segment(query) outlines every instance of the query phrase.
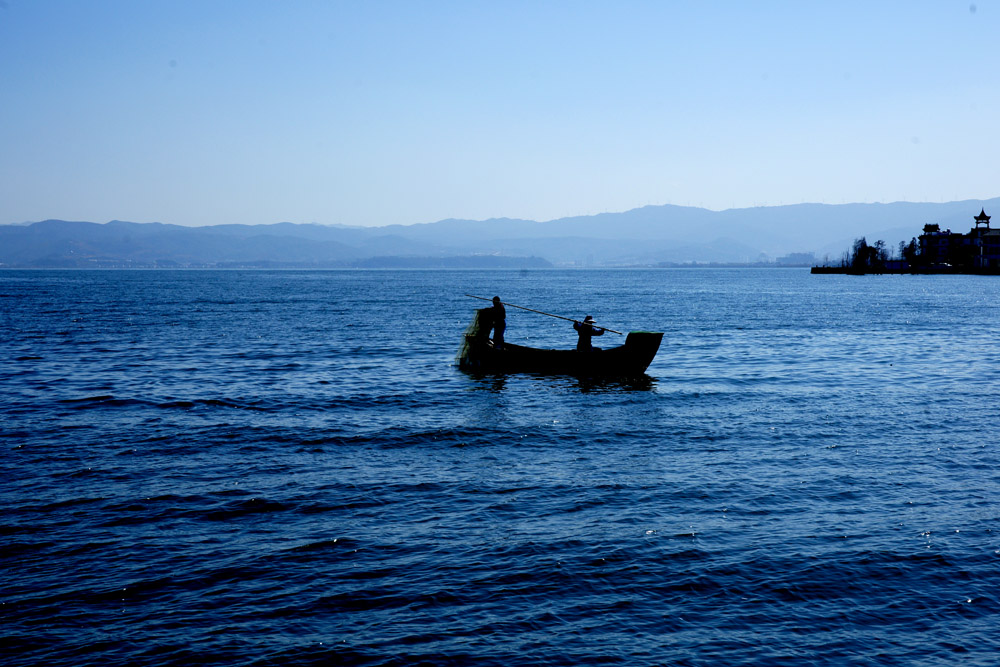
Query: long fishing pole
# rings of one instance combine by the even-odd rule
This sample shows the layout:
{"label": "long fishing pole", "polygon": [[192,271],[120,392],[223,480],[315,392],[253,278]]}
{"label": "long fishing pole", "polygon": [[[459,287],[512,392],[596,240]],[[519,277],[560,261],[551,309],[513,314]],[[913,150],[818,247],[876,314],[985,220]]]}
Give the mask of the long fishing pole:
{"label": "long fishing pole", "polygon": [[[501,304],[512,307],[559,319],[575,322],[580,322],[575,319],[554,314],[501,301]],[[492,301],[492,299],[469,294],[465,294],[465,296],[486,301]],[[624,335],[623,333],[606,327],[596,327],[620,335]]]}

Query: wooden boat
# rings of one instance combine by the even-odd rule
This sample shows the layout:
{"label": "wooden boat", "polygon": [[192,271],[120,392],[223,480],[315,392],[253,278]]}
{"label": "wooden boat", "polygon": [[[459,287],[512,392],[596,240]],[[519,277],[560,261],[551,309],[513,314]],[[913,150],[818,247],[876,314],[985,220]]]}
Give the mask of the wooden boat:
{"label": "wooden boat", "polygon": [[657,353],[663,336],[662,332],[633,331],[627,335],[624,345],[606,349],[594,349],[588,352],[575,350],[540,349],[513,344],[505,341],[501,349],[497,349],[486,335],[488,328],[478,326],[478,317],[466,332],[464,343],[458,354],[458,364],[463,370],[486,373],[522,373],[561,374],[578,376],[633,377],[643,375]]}
{"label": "wooden boat", "polygon": [[505,342],[502,349],[496,349],[488,338],[477,337],[467,341],[459,360],[459,366],[467,371],[490,373],[519,373],[562,374],[580,376],[634,377],[644,374],[659,348],[663,332],[636,332],[628,334],[624,345],[606,349],[594,349],[588,352],[573,350],[544,349],[527,347]]}

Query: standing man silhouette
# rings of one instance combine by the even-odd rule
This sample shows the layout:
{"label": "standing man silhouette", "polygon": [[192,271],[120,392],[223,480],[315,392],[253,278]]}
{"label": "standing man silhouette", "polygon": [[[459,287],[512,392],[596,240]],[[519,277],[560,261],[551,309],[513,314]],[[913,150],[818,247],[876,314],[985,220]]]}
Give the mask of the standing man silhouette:
{"label": "standing man silhouette", "polygon": [[492,311],[492,318],[493,338],[494,348],[499,350],[503,349],[504,339],[504,332],[506,327],[505,318],[505,309],[501,301],[499,296],[494,296],[492,300],[493,304]]}

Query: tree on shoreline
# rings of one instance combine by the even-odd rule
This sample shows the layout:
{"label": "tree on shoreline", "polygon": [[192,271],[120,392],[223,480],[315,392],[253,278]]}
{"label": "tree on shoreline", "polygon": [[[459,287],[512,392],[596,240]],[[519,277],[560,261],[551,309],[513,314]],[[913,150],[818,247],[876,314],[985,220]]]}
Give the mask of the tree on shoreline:
{"label": "tree on shoreline", "polygon": [[917,239],[915,237],[911,239],[909,243],[904,245],[902,241],[900,243],[900,256],[910,267],[915,266],[919,263],[920,249]]}
{"label": "tree on shoreline", "polygon": [[857,271],[867,272],[884,270],[890,257],[889,252],[884,241],[879,240],[870,246],[864,236],[854,242],[851,250],[845,256],[843,265]]}

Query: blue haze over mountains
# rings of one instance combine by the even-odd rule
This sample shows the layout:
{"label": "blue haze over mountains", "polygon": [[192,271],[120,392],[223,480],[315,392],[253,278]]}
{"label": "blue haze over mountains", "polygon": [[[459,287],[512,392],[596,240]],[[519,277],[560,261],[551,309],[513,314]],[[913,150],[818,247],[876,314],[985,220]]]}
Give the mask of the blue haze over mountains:
{"label": "blue haze over mountains", "polygon": [[200,227],[115,221],[104,224],[53,220],[0,227],[0,267],[163,266],[385,267],[453,267],[629,266],[668,263],[747,263],[775,260],[794,253],[813,253],[817,261],[840,257],[856,237],[886,241],[890,247],[918,235],[926,222],[965,233],[981,208],[999,210],[1000,198],[942,203],[843,204],[803,204],[718,211],[669,205],[649,206],[624,212],[564,218],[545,222],[511,219],[476,221],[451,219],[430,223],[376,227],[328,226],[315,224],[223,225]]}

